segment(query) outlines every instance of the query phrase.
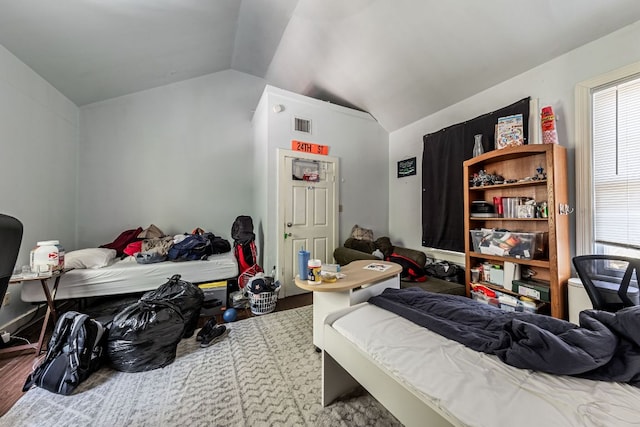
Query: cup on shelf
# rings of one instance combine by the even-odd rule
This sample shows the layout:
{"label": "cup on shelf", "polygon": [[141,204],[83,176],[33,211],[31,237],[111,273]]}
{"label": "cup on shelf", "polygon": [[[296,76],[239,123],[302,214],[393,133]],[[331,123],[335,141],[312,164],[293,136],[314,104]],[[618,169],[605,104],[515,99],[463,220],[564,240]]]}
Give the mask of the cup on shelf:
{"label": "cup on shelf", "polygon": [[472,268],[471,271],[471,282],[474,283],[478,283],[480,279],[480,270],[477,268]]}

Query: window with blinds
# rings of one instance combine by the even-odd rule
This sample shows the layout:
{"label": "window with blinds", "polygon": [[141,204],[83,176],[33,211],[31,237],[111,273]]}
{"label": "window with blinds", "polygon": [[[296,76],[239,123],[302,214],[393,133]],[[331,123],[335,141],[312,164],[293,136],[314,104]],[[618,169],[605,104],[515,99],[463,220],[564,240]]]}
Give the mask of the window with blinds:
{"label": "window with blinds", "polygon": [[636,76],[631,80],[618,82],[614,85],[597,89],[592,92],[592,115],[593,145],[592,149],[593,169],[593,210],[594,238],[598,252],[634,256],[640,256],[640,77]]}

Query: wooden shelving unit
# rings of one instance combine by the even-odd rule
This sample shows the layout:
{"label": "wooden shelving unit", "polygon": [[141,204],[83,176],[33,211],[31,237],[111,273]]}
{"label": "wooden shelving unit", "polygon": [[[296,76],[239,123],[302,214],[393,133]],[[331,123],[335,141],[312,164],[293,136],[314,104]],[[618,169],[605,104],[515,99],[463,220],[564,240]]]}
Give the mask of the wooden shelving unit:
{"label": "wooden shelving unit", "polygon": [[[538,144],[494,150],[464,162],[464,176],[465,184],[464,199],[466,274],[467,294],[470,295],[470,269],[486,261],[502,265],[505,261],[516,263],[535,272],[535,278],[549,281],[551,299],[550,308],[552,316],[566,319],[568,314],[567,305],[567,282],[570,276],[569,219],[566,209],[560,207],[568,205],[566,148],[555,144]],[[482,228],[491,228],[522,232],[546,232],[548,236],[547,255],[544,259],[523,259],[491,255],[475,252],[470,231]],[[480,218],[471,216],[471,202],[483,200],[492,203],[493,197],[530,197],[538,202],[546,201],[548,205],[548,218]],[[470,181],[481,169],[490,174],[499,174],[507,180],[519,180],[513,183],[478,186],[471,186]],[[536,180],[524,180],[528,177],[535,176],[537,167],[542,167],[546,173],[546,179]]]}

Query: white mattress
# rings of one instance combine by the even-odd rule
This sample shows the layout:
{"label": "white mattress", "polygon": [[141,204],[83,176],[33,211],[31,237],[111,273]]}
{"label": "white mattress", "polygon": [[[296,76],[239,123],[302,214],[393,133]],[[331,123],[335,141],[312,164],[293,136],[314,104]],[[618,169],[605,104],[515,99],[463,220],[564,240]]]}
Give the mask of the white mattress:
{"label": "white mattress", "polygon": [[617,426],[638,426],[640,422],[640,389],[626,384],[594,381],[565,376],[558,376],[515,368],[505,364],[496,357],[477,352],[428,330],[390,312],[373,305],[366,304],[335,321],[333,327],[405,383],[411,383],[430,401],[449,412],[464,425],[493,427],[500,426]]}
{"label": "white mattress", "polygon": [[[128,257],[107,267],[96,269],[76,269],[66,272],[61,278],[55,300],[144,292],[155,289],[164,283],[174,274],[180,274],[182,279],[194,283],[235,278],[238,274],[238,263],[232,251],[223,254],[213,255],[206,260],[177,262],[169,261],[150,264],[138,264],[133,257]],[[40,281],[36,280],[22,283],[21,297],[24,302],[39,302],[46,301]],[[49,288],[53,288],[53,280],[49,280]]]}

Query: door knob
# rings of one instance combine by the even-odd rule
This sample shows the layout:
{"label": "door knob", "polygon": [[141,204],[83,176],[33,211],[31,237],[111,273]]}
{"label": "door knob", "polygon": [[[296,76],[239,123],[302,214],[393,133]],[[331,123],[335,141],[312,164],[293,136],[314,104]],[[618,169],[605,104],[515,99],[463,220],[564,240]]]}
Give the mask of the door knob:
{"label": "door knob", "polygon": [[285,225],[288,227],[292,227],[293,224],[290,222],[289,222]]}

